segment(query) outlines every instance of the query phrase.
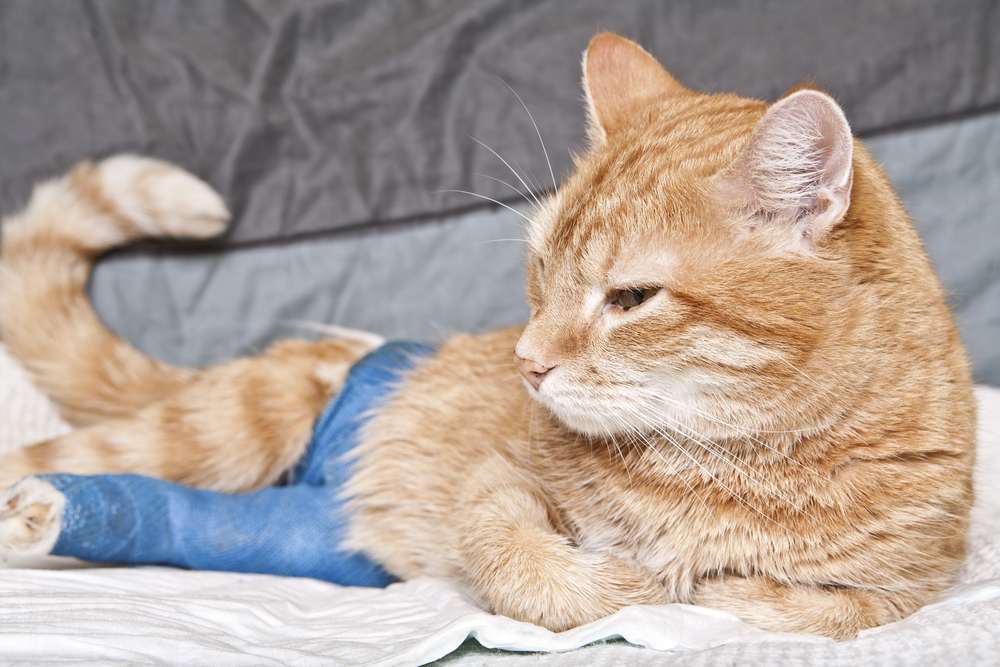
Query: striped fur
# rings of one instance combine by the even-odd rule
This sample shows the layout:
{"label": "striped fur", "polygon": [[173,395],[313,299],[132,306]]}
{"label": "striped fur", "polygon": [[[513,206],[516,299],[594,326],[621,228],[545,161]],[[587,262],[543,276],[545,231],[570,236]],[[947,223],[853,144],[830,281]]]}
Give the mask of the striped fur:
{"label": "striped fur", "polygon": [[92,262],[100,253],[142,237],[183,236],[197,238],[216,235],[223,230],[229,216],[221,200],[210,188],[187,174],[161,162],[122,155],[99,164],[81,163],[67,177],[38,186],[26,210],[5,222],[0,260],[0,333],[6,346],[30,372],[34,382],[56,401],[64,418],[78,426],[127,415],[189,381],[192,374],[146,357],[101,325],[84,293]]}

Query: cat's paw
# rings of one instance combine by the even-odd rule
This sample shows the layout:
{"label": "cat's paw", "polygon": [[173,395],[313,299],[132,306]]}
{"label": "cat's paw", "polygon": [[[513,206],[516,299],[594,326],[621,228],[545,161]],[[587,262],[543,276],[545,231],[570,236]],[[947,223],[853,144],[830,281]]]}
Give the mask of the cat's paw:
{"label": "cat's paw", "polygon": [[202,238],[212,237],[223,231],[231,217],[220,195],[206,183],[184,170],[168,162],[129,154],[122,154],[103,160],[98,166],[103,193],[123,215],[139,226],[145,235]]}
{"label": "cat's paw", "polygon": [[60,532],[65,501],[64,495],[48,482],[37,478],[28,477],[0,493],[0,556],[26,555],[31,556],[49,554],[56,543]]}

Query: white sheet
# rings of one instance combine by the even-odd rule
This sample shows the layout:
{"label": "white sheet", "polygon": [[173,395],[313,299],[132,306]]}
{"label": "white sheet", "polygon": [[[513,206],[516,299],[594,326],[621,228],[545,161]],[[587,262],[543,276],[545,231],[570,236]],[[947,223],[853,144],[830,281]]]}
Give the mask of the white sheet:
{"label": "white sheet", "polygon": [[[4,662],[45,661],[84,664],[328,664],[375,665],[420,664],[445,656],[473,636],[484,646],[519,651],[565,651],[607,638],[622,637],[633,644],[670,653],[643,651],[624,644],[601,645],[573,653],[535,658],[545,664],[671,663],[692,661],[750,664],[852,664],[882,662],[897,664],[1000,665],[1000,390],[979,387],[981,427],[976,506],[968,558],[959,585],[943,599],[899,623],[868,631],[856,640],[838,643],[812,637],[775,635],[756,630],[723,613],[684,605],[630,608],[587,626],[559,634],[480,611],[448,582],[426,579],[397,584],[384,590],[343,588],[310,580],[251,575],[181,571],[167,568],[84,568],[69,560],[45,559],[46,569],[0,569],[0,659]],[[59,432],[65,427],[0,348],[0,449]],[[459,662],[505,662],[513,659],[509,653],[467,655]]]}

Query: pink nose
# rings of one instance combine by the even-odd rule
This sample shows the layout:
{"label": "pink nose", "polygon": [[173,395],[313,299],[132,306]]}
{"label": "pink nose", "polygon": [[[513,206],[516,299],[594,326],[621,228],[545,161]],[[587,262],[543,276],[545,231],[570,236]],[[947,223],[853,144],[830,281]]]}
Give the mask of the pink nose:
{"label": "pink nose", "polygon": [[535,390],[539,389],[544,379],[547,375],[555,366],[548,366],[527,358],[518,357],[518,369],[520,373]]}

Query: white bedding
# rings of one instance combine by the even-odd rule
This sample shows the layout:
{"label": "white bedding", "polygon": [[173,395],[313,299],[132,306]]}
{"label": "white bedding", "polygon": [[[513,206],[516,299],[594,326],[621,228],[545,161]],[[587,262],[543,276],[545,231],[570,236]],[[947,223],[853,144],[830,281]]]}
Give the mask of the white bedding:
{"label": "white bedding", "polygon": [[[397,584],[384,590],[343,588],[311,580],[251,575],[181,571],[167,568],[88,568],[68,560],[45,559],[46,569],[24,569],[25,563],[11,563],[0,571],[0,662],[42,661],[81,664],[379,664],[420,664],[446,656],[473,636],[482,647],[524,651],[564,651],[618,636],[631,643],[596,644],[572,653],[528,655],[488,651],[467,645],[448,663],[487,664],[520,661],[542,664],[829,664],[1000,665],[1000,389],[978,388],[981,424],[976,507],[969,541],[970,553],[958,586],[940,601],[899,623],[869,631],[853,641],[837,643],[813,637],[773,635],[756,630],[723,613],[684,605],[631,608],[584,627],[560,635],[480,611],[448,582],[427,579]],[[0,347],[0,450],[54,434],[66,428]]]}

